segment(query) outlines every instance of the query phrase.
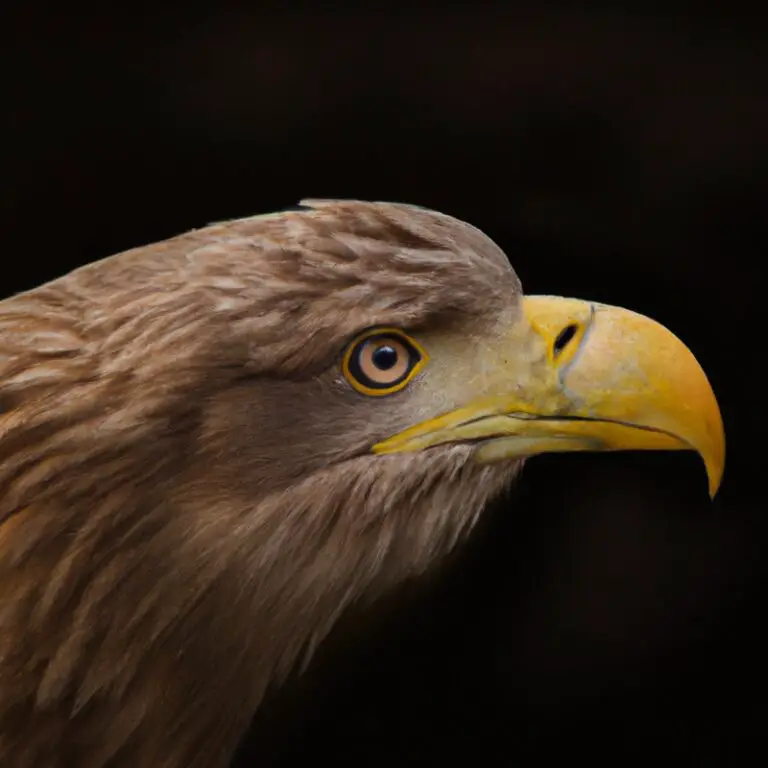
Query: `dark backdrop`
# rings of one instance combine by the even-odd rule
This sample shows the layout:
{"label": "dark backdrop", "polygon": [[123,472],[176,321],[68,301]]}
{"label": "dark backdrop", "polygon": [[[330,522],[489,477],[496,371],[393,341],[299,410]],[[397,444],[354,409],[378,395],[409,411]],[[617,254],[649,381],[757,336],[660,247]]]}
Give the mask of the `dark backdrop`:
{"label": "dark backdrop", "polygon": [[489,511],[485,527],[446,574],[346,648],[317,663],[302,695],[278,697],[256,722],[237,764],[294,766],[327,759],[335,765],[408,766],[466,762],[538,766],[564,759],[622,766],[644,759],[658,764],[738,766],[765,762],[765,563],[764,456],[766,327],[762,312],[768,131],[766,30],[736,2],[716,11],[690,11],[672,2],[660,13],[641,3],[569,5],[532,1],[521,7],[439,10],[333,12],[309,5],[279,12],[210,3],[208,10],[80,11],[69,5],[19,4],[3,25],[3,143],[0,193],[2,294],[13,293],[97,258],[211,222],[289,206],[305,195],[405,201],[439,209],[479,225],[507,251],[528,292],[573,295],[626,306],[656,317],[686,340],[707,370],[722,404],[729,449],[724,485],[713,506],[707,498],[704,472],[695,456],[684,454],[547,457],[530,462],[517,489]]}

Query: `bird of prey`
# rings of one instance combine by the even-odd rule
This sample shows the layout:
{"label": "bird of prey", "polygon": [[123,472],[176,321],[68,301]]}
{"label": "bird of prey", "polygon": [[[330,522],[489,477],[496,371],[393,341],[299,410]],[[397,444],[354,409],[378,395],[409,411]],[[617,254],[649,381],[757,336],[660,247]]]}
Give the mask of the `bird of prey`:
{"label": "bird of prey", "polygon": [[702,455],[713,494],[724,470],[724,435],[719,409],[708,380],[691,352],[668,330],[642,315],[593,302],[523,294],[517,277],[501,249],[479,230],[447,215],[404,204],[310,200],[296,210],[220,223],[99,261],[0,303],[0,765],[9,768],[218,768],[226,766],[266,691],[303,663],[351,604],[374,599],[427,570],[470,532],[485,504],[511,482],[525,458],[546,452],[691,449]]}

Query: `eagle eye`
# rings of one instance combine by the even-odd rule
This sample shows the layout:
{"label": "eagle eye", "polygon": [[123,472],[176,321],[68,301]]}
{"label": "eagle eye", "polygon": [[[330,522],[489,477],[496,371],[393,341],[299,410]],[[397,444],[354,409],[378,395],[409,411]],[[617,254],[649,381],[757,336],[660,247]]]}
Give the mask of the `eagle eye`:
{"label": "eagle eye", "polygon": [[356,391],[371,396],[387,395],[401,390],[411,381],[427,360],[427,356],[415,341],[398,329],[380,328],[367,331],[356,338],[349,346],[343,360],[342,368],[345,378]]}

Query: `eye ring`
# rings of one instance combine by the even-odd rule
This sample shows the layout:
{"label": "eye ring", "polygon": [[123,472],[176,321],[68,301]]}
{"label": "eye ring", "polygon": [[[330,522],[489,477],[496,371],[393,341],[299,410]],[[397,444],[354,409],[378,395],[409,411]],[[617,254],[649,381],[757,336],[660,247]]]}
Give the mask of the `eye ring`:
{"label": "eye ring", "polygon": [[347,348],[342,361],[342,371],[346,380],[356,391],[369,396],[385,396],[400,391],[408,385],[427,362],[428,356],[417,342],[397,328],[374,328],[363,333],[354,339]]}

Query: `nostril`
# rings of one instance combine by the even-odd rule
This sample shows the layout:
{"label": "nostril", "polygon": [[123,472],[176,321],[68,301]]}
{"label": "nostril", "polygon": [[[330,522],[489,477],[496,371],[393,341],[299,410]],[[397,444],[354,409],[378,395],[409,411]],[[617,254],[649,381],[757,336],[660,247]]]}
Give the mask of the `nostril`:
{"label": "nostril", "polygon": [[559,355],[577,333],[578,327],[576,324],[568,324],[560,333],[555,340],[553,347],[554,356]]}

